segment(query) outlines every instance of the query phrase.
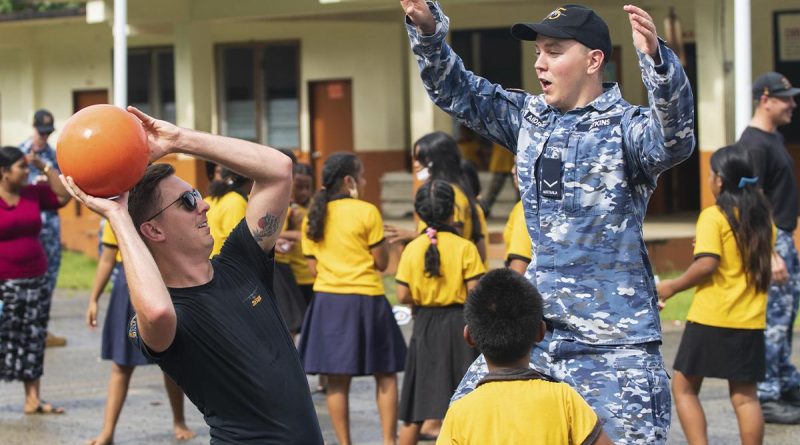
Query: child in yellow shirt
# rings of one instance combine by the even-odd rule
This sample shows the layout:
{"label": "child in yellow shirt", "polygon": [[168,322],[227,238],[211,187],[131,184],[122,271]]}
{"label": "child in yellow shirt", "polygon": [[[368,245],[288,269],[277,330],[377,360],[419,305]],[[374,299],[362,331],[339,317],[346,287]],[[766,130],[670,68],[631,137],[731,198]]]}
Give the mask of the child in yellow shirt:
{"label": "child in yellow shirt", "polygon": [[767,293],[771,277],[771,258],[776,232],[771,220],[768,201],[758,186],[746,148],[734,145],[718,149],[710,159],[711,169],[709,180],[717,204],[702,210],[698,220],[694,253],[695,259],[686,272],[676,279],[661,281],[658,285],[658,297],[664,302],[679,291],[698,286],[687,316],[687,322],[674,364],[673,392],[680,421],[689,443],[707,443],[706,420],[698,397],[704,377],[727,378],[731,402],[738,420],[742,444],[754,444],[763,442],[764,424],[755,384],[765,377],[765,337]]}
{"label": "child in yellow shirt", "polygon": [[436,445],[534,444],[589,444],[608,445],[612,443],[602,430],[602,425],[597,415],[575,390],[565,383],[560,383],[529,368],[529,356],[533,346],[544,337],[544,330],[542,299],[536,288],[521,275],[509,269],[497,269],[486,274],[469,294],[464,309],[465,326],[464,337],[468,344],[476,347],[485,357],[489,372],[478,384],[477,388],[449,407]]}
{"label": "child in yellow shirt", "polygon": [[401,256],[396,277],[398,301],[415,306],[414,327],[408,350],[399,413],[399,417],[404,423],[400,432],[400,445],[417,444],[422,423],[427,419],[442,419],[447,409],[450,398],[470,364],[479,354],[461,340],[464,328],[463,306],[468,290],[474,288],[485,269],[475,244],[459,236],[452,224],[455,197],[454,188],[445,181],[433,180],[421,186],[416,194],[415,211],[425,226],[424,232],[407,245]]}
{"label": "child in yellow shirt", "polygon": [[302,225],[302,250],[315,277],[314,288],[315,294],[302,325],[299,352],[305,371],[311,374],[324,374],[328,376],[326,399],[332,422],[339,444],[351,444],[348,407],[350,382],[353,376],[373,375],[376,381],[378,410],[383,431],[384,444],[395,442],[397,415],[397,373],[404,368],[406,345],[386,297],[380,273],[388,266],[388,253],[384,239],[383,222],[377,207],[361,199],[366,184],[363,165],[353,153],[335,153],[325,161],[322,173],[322,188],[316,195]]}

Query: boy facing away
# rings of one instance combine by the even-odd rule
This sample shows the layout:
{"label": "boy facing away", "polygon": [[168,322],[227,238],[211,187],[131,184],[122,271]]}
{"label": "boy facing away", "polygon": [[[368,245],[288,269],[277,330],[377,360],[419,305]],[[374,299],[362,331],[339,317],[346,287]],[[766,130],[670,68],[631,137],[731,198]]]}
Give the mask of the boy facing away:
{"label": "boy facing away", "polygon": [[465,444],[548,443],[573,444],[613,444],[602,429],[602,425],[597,415],[575,390],[565,383],[561,383],[530,368],[529,363],[530,350],[544,335],[542,299],[536,288],[521,275],[508,269],[498,269],[487,273],[469,295],[464,308],[465,325],[464,340],[484,354],[489,372],[478,384],[476,389],[450,405],[436,445]]}

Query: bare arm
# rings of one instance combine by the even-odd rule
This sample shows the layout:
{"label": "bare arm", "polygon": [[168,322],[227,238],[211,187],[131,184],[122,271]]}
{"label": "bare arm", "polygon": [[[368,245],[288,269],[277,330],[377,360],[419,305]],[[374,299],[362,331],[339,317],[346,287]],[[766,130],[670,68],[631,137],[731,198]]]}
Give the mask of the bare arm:
{"label": "bare arm", "polygon": [[474,289],[477,285],[479,281],[479,279],[473,279],[466,282],[467,291],[470,291]]}
{"label": "bare arm", "polygon": [[527,269],[529,263],[521,259],[517,258],[512,258],[509,263],[508,268],[517,272],[524,275]]}
{"label": "bare arm", "polygon": [[381,241],[379,244],[371,248],[370,251],[374,259],[374,264],[377,270],[381,272],[385,271],[388,266],[388,262],[389,258],[387,244],[385,241]]}
{"label": "bare arm", "polygon": [[773,252],[771,258],[772,282],[779,285],[786,283],[788,281],[789,277],[785,262],[781,256],[777,252]]}
{"label": "bare arm", "polygon": [[115,200],[94,197],[86,194],[76,186],[72,178],[62,179],[73,197],[95,212],[106,218],[116,236],[125,264],[125,271],[130,291],[130,297],[137,316],[138,331],[142,341],[154,352],[163,352],[172,344],[175,335],[177,320],[172,300],[154,259],[136,230],[127,210],[127,192]]}
{"label": "bare arm", "polygon": [[694,287],[706,280],[717,270],[720,261],[717,257],[711,256],[703,256],[696,259],[682,275],[677,278],[670,280],[664,280],[658,283],[657,288],[658,296],[661,301],[665,301],[681,291]]}
{"label": "bare arm", "polygon": [[413,299],[411,295],[410,290],[407,285],[398,282],[396,285],[396,295],[399,302],[403,304],[413,305]]}
{"label": "bare arm", "polygon": [[100,297],[107,284],[116,263],[116,256],[118,249],[114,247],[104,245],[100,256],[94,280],[89,299],[86,317],[87,325],[91,328],[97,327],[97,305]]}
{"label": "bare arm", "polygon": [[316,278],[317,274],[317,270],[316,266],[318,261],[314,258],[306,258],[307,264],[312,276]]}
{"label": "bare arm", "polygon": [[597,438],[593,443],[595,445],[615,445],[603,430]]}
{"label": "bare arm", "polygon": [[180,128],[164,121],[154,119],[133,107],[127,109],[139,118],[148,134],[148,141],[150,145],[151,157],[156,159],[168,153],[184,153],[200,157],[224,166],[243,176],[253,179],[254,183],[248,203],[245,219],[254,238],[264,251],[272,250],[279,234],[288,208],[291,194],[292,180],[291,174],[292,164],[289,158],[275,149],[247,141]]}

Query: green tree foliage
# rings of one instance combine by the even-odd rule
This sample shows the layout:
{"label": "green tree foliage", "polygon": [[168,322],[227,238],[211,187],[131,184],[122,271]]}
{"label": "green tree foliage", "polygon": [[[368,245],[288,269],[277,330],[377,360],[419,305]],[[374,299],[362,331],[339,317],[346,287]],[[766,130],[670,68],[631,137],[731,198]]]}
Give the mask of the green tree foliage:
{"label": "green tree foliage", "polygon": [[82,7],[80,2],[37,1],[25,0],[0,0],[0,14],[8,14],[22,12],[39,12],[64,9],[74,9]]}

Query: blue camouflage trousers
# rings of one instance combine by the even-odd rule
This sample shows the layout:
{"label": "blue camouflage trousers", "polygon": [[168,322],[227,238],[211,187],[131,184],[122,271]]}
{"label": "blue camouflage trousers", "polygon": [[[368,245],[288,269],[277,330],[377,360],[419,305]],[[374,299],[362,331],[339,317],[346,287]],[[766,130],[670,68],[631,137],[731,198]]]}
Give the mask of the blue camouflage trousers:
{"label": "blue camouflage trousers", "polygon": [[766,369],[765,381],[758,383],[758,396],[761,401],[779,400],[781,393],[800,387],[800,375],[790,360],[792,345],[793,327],[797,314],[800,297],[800,262],[791,232],[784,231],[779,229],[777,233],[776,252],[784,259],[790,279],[784,284],[770,286],[768,296],[765,336],[766,355],[765,359]]}
{"label": "blue camouflage trousers", "polygon": [[[658,343],[634,345],[600,346],[584,344],[569,340],[552,340],[549,330],[544,339],[532,349],[530,363],[531,368],[568,384],[580,394],[595,411],[603,423],[603,429],[615,444],[665,444],[670,424],[671,404],[669,377],[664,367]],[[457,400],[473,390],[488,371],[484,357],[480,355],[470,367],[456,390],[452,400]]]}
{"label": "blue camouflage trousers", "polygon": [[45,275],[47,282],[47,287],[51,297],[55,288],[60,267],[61,259],[61,245],[60,222],[58,215],[54,212],[42,212],[42,228],[39,237],[47,258],[47,270]]}

